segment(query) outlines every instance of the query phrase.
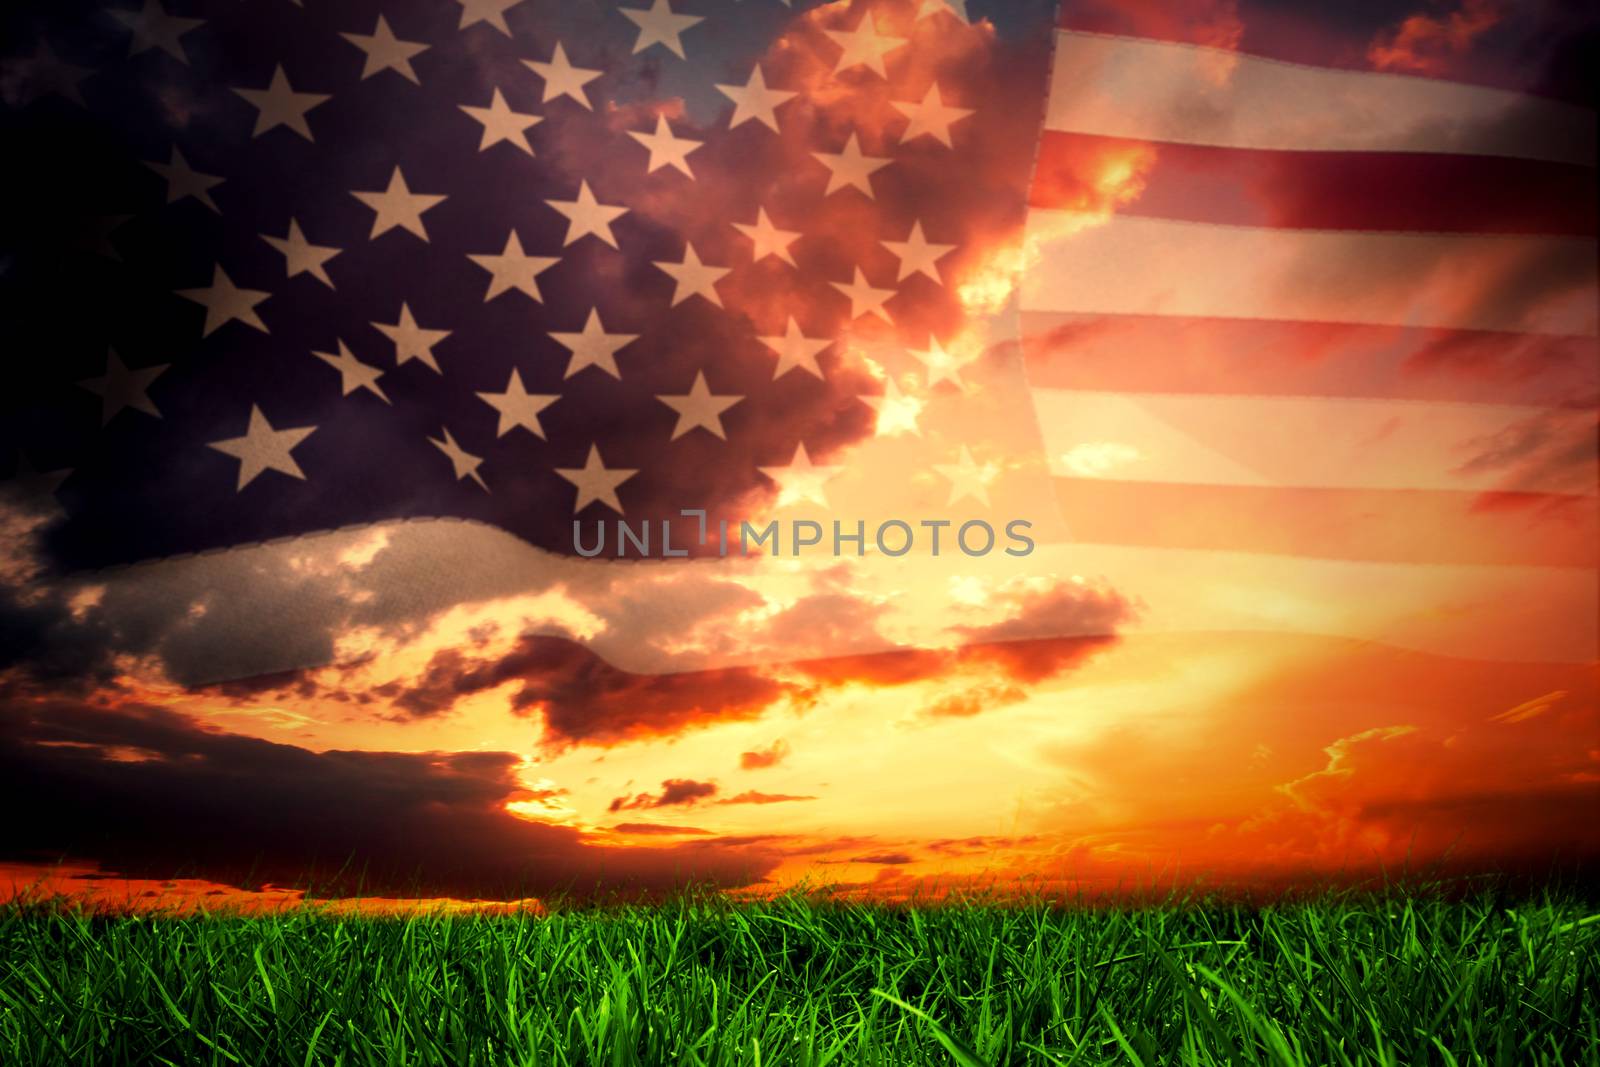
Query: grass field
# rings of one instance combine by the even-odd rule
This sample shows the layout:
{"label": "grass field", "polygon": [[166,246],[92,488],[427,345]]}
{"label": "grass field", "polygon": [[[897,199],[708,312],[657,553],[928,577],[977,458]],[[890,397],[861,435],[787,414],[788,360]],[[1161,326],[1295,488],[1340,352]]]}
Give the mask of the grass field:
{"label": "grass field", "polygon": [[0,1061],[8,1065],[237,1064],[801,1065],[1034,1064],[1600,1064],[1600,915],[1577,897],[1445,899],[1397,893],[1338,896],[1258,908],[1204,902],[1109,909],[980,904],[904,907],[787,898],[762,904],[691,900],[651,907],[555,910],[545,916],[451,915],[375,918],[299,911],[262,918],[93,916],[46,904],[0,908]]}

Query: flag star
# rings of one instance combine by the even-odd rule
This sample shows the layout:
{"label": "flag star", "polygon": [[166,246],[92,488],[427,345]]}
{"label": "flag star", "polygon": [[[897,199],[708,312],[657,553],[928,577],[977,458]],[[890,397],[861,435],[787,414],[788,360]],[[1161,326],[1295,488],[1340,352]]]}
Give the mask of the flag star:
{"label": "flag star", "polygon": [[569,224],[564,246],[570,245],[584,236],[591,234],[615,249],[618,243],[610,227],[612,222],[629,211],[627,207],[599,204],[586,180],[581,182],[577,199],[573,201],[546,200],[546,203],[568,218]]}
{"label": "flag star", "polygon": [[830,30],[825,32],[843,49],[835,68],[836,73],[858,65],[867,67],[881,76],[887,77],[884,55],[909,43],[905,38],[879,35],[873,15],[869,11],[863,15],[855,30],[848,32]]}
{"label": "flag star", "polygon": [[513,367],[505,392],[479,392],[475,394],[499,413],[497,437],[501,437],[518,427],[524,428],[543,440],[545,435],[538,417],[543,410],[560,399],[559,395],[543,395],[527,393],[518,371]]}
{"label": "flag star", "polygon": [[500,142],[509,143],[532,157],[534,152],[527,139],[525,131],[543,120],[542,116],[512,111],[498,86],[493,91],[492,99],[488,107],[475,107],[467,105],[459,105],[462,110],[483,126],[479,150],[483,151]]}
{"label": "flag star", "polygon": [[[23,107],[52,94],[59,95],[80,106],[87,106],[79,84],[96,73],[90,68],[67,63],[60,60],[46,41],[40,40],[32,57],[6,60],[0,67],[7,75],[7,88],[18,83],[21,90],[17,99],[17,106]],[[7,103],[13,102],[8,93]]]}
{"label": "flag star", "polygon": [[914,223],[906,242],[881,241],[900,261],[897,283],[916,273],[921,273],[942,284],[942,279],[937,266],[937,261],[955,249],[956,245],[935,244],[926,241],[920,220]]}
{"label": "flag star", "polygon": [[717,84],[716,88],[735,103],[735,107],[730,120],[730,128],[736,128],[744,122],[753,119],[762,123],[775,132],[779,129],[775,109],[798,95],[795,91],[768,88],[761,67],[757,63],[748,81],[744,86]]}
{"label": "flag star", "polygon": [[48,471],[38,471],[19,449],[13,474],[8,478],[0,481],[0,486],[13,500],[55,513],[62,511],[55,495],[59,488],[73,472],[73,468],[64,468]]}
{"label": "flag star", "polygon": [[893,159],[886,157],[872,157],[862,154],[857,134],[852,132],[842,152],[837,154],[817,152],[811,153],[829,169],[830,177],[824,196],[848,186],[854,186],[870,198],[874,197],[870,176],[891,163]]}
{"label": "flag star", "polygon": [[774,371],[773,380],[777,379],[790,370],[800,368],[821,379],[823,375],[815,357],[834,343],[832,339],[805,337],[794,317],[790,316],[787,325],[785,335],[781,337],[761,337],[757,339],[778,355],[778,362]]}
{"label": "flag star", "polygon": [[395,166],[387,189],[380,191],[353,191],[352,195],[374,210],[376,214],[370,237],[375,238],[395,227],[403,228],[427,242],[428,237],[421,215],[446,199],[445,195],[413,194],[404,179],[400,166]]}
{"label": "flag star", "polygon": [[223,182],[224,178],[194,171],[175,144],[171,151],[170,163],[164,164],[146,161],[145,165],[163,177],[167,184],[166,203],[171,204],[186,197],[192,197],[220,215],[220,210],[211,197],[209,190]]}
{"label": "flag star", "polygon": [[647,173],[652,173],[662,166],[671,165],[689,177],[694,177],[686,156],[701,146],[703,142],[674,137],[665,116],[658,113],[655,131],[651,133],[629,131],[629,135],[650,151]]}
{"label": "flag star", "polygon": [[244,436],[210,443],[209,447],[241,461],[236,490],[241,491],[259,475],[268,470],[275,470],[301,480],[307,478],[291,454],[295,448],[315,431],[315,426],[275,430],[257,405],[252,405],[247,432]]}
{"label": "flag star", "polygon": [[413,83],[420,85],[420,81],[410,61],[431,46],[425,43],[399,40],[394,34],[384,16],[379,14],[373,34],[340,33],[342,37],[366,53],[361,79],[364,80],[386,69],[394,71]]}
{"label": "flag star", "polygon": [[669,0],[654,0],[650,9],[622,8],[618,10],[639,28],[639,34],[633,49],[634,55],[657,43],[680,57],[686,59],[680,34],[703,21],[703,17],[676,14],[671,11]]}
{"label": "flag star", "polygon": [[985,507],[990,507],[988,488],[999,474],[993,464],[977,465],[967,445],[963,445],[960,452],[959,462],[955,464],[936,464],[933,469],[951,482],[951,490],[946,506],[950,506],[969,496],[977,500]]}
{"label": "flag star", "polygon": [[720,439],[727,440],[721,421],[721,413],[743,400],[743,395],[715,395],[710,393],[703,371],[698,371],[689,393],[682,395],[658,395],[657,399],[677,411],[678,418],[671,439],[674,440],[696,428],[704,428]]}
{"label": "flag star", "polygon": [[818,466],[813,464],[802,441],[797,446],[790,464],[786,466],[757,467],[763,474],[779,484],[779,495],[775,506],[779,508],[802,501],[812,501],[826,508],[828,504],[824,489],[825,483],[838,475],[844,468],[840,466]]}
{"label": "flag star", "polygon": [[927,384],[930,389],[943,381],[947,381],[964,391],[966,386],[960,375],[960,369],[971,360],[960,359],[945,350],[936,337],[930,337],[930,348],[921,351],[911,350],[910,354],[925,366],[927,371]]}
{"label": "flag star", "polygon": [[297,221],[291,217],[287,237],[281,238],[262,233],[261,238],[286,257],[287,277],[293,277],[302,273],[309,273],[331,289],[335,287],[325,268],[327,262],[340,254],[342,250],[336,247],[311,245],[306,239]]}
{"label": "flag star", "polygon": [[619,514],[624,513],[616,491],[617,487],[637,473],[636,469],[605,468],[596,444],[591,444],[584,468],[555,469],[557,474],[577,487],[574,515],[592,502],[601,502]]}
{"label": "flag star", "polygon": [[973,114],[974,110],[944,106],[937,82],[930,87],[920,103],[890,101],[891,105],[908,118],[908,125],[899,138],[903,144],[923,135],[932,137],[948,147],[953,147],[950,128],[952,124]]}
{"label": "flag star", "polygon": [[80,221],[80,226],[75,234],[77,247],[115,261],[121,261],[122,257],[112,238],[115,231],[135,217],[131,215],[110,215],[104,216],[83,217]]}
{"label": "flag star", "polygon": [[447,427],[441,427],[445,439],[427,438],[431,443],[448,457],[451,463],[457,480],[463,480],[470,477],[474,481],[486,492],[490,491],[477,469],[483,462],[481,458],[466,452],[455,442]]}
{"label": "flag star", "polygon": [[507,10],[522,2],[522,0],[455,0],[463,8],[458,29],[464,29],[479,22],[486,22],[508,37],[512,35],[504,14]]}
{"label": "flag star", "polygon": [[717,267],[703,264],[692,244],[686,242],[686,250],[683,262],[655,261],[657,267],[674,278],[676,285],[671,305],[675,306],[693,295],[700,295],[720,308],[723,304],[714,284],[730,272],[731,268]]}
{"label": "flag star", "polygon": [[342,340],[337,341],[337,354],[312,351],[313,355],[339,372],[341,379],[341,396],[347,396],[359,389],[365,388],[387,404],[391,402],[377,382],[383,371],[376,367],[363,363],[357,359]]}
{"label": "flag star", "polygon": [[432,349],[434,345],[449,337],[452,331],[422,328],[417,324],[407,304],[403,301],[397,324],[374,322],[370,324],[383,333],[396,345],[396,365],[402,365],[412,359],[416,359],[437,373],[441,373]]}
{"label": "flag star", "polygon": [[258,90],[235,88],[233,91],[259,110],[252,136],[257,137],[279,125],[286,126],[309,141],[314,141],[305,113],[331,98],[330,94],[300,93],[293,90],[281,65],[277,65],[268,89]]}
{"label": "flag star", "polygon": [[584,86],[603,75],[603,70],[579,68],[571,64],[560,41],[556,42],[551,62],[523,60],[524,65],[545,80],[542,102],[547,103],[563,95],[570,97],[586,109],[593,110]]}
{"label": "flag star", "polygon": [[104,374],[98,377],[80,380],[77,384],[101,398],[102,426],[107,424],[121,411],[129,408],[160,418],[160,412],[148,396],[147,391],[152,382],[168,369],[170,364],[137,369],[128,368],[113,349],[107,355]]}
{"label": "flag star", "polygon": [[754,242],[753,260],[758,261],[766,256],[771,255],[792,266],[797,266],[788,247],[803,234],[797,231],[782,230],[775,227],[762,206],[758,211],[758,218],[754,224],[732,223],[734,227]]}
{"label": "flag star", "polygon": [[264,332],[269,332],[255,310],[257,305],[270,297],[270,292],[237,288],[220,265],[216,263],[210,287],[176,290],[177,294],[188,300],[201,304],[207,309],[202,335],[207,336],[230,321],[237,320]]}
{"label": "flag star", "polygon": [[536,280],[539,275],[559,262],[559,258],[525,255],[518,235],[514,229],[509,232],[504,250],[498,254],[469,254],[468,259],[491,274],[491,278],[485,298],[486,302],[507,291],[517,290],[542,303],[542,297]]}
{"label": "flag star", "polygon": [[882,395],[861,394],[858,398],[876,411],[875,436],[895,436],[908,433],[920,436],[922,432],[917,420],[925,405],[919,397],[904,394],[893,377],[885,378],[885,391]]}
{"label": "flag star", "polygon": [[639,335],[606,333],[596,308],[591,310],[582,333],[550,333],[551,337],[571,352],[563,378],[569,378],[587,366],[596,366],[620,380],[621,375],[615,360],[616,352],[638,338]]}
{"label": "flag star", "polygon": [[923,0],[917,16],[918,21],[945,11],[963,23],[970,24],[970,16],[967,10],[968,0]]}
{"label": "flag star", "polygon": [[829,282],[833,287],[850,298],[852,307],[851,318],[855,319],[867,314],[876,314],[886,322],[893,323],[892,318],[884,306],[885,302],[895,295],[895,290],[875,288],[869,285],[860,267],[857,266],[852,283]]}
{"label": "flag star", "polygon": [[176,17],[168,14],[158,0],[145,0],[141,11],[113,10],[109,13],[133,32],[128,55],[136,55],[153,48],[158,48],[187,65],[188,60],[180,38],[203,25],[206,20]]}

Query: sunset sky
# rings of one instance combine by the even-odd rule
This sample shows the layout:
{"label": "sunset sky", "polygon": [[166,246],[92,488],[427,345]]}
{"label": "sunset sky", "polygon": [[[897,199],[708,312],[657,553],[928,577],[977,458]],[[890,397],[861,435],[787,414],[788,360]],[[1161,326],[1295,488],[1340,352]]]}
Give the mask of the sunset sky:
{"label": "sunset sky", "polygon": [[[156,7],[201,23],[71,10],[33,21],[6,67],[4,124],[32,160],[73,130],[80,146],[13,179],[37,206],[3,275],[7,301],[51,322],[53,351],[22,375],[0,442],[18,477],[0,484],[0,758],[0,894],[37,883],[92,899],[295,900],[298,885],[377,897],[501,901],[701,879],[755,893],[808,882],[892,895],[991,883],[1097,893],[1156,882],[1272,886],[1414,866],[1540,874],[1600,854],[1600,603],[1597,405],[1592,15],[1492,0],[1318,13],[1269,2],[1030,2],[674,0],[670,9],[703,19],[654,44],[626,3],[486,2],[290,6],[259,36],[235,3]],[[570,524],[619,518],[581,474],[596,443],[624,516],[863,522],[1031,522],[1031,555],[831,553],[618,560],[574,555]],[[398,164],[429,195],[428,236],[374,230],[366,200]],[[291,453],[299,474],[209,446],[244,435],[254,406],[278,429],[315,427]],[[296,89],[329,97],[267,132],[237,89],[264,86],[283,62]],[[563,343],[597,304],[607,330],[639,337],[605,366],[574,366]],[[450,329],[433,366],[384,338],[403,299],[424,326]],[[612,234],[575,237],[563,212],[582,182],[621,214]],[[549,410],[508,432],[496,414],[508,363]],[[518,292],[495,292],[507,229],[549,271]],[[399,39],[427,43],[410,68],[370,69],[379,8]],[[174,144],[218,183],[213,205],[156,173]],[[659,265],[693,251],[729,272],[689,299]],[[470,112],[497,91],[531,124],[499,144]],[[676,414],[698,373],[731,405],[684,433]],[[290,217],[333,255],[302,271],[273,244]],[[770,124],[740,114],[754,63],[785,94]],[[561,98],[547,70],[557,42],[595,78]],[[691,148],[685,171],[645,153],[659,117]],[[416,128],[380,122],[380,91],[416,96]],[[766,218],[794,237],[791,263],[746,235]],[[220,312],[214,265],[260,305]],[[845,188],[852,143],[884,165]],[[85,250],[82,220],[129,216]],[[791,324],[818,345],[779,351]]]}

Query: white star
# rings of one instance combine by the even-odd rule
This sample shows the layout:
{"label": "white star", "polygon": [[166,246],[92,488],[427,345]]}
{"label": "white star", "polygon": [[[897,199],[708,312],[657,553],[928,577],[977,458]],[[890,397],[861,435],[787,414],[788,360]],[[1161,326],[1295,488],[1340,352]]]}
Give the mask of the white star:
{"label": "white star", "polygon": [[809,500],[827,508],[828,502],[823,488],[825,483],[838,475],[844,468],[840,466],[818,466],[813,464],[802,441],[797,446],[791,462],[788,466],[758,467],[761,472],[779,485],[779,494],[775,506],[781,508],[793,503]]}
{"label": "white star", "polygon": [[560,399],[559,395],[543,395],[527,393],[518,371],[513,367],[505,392],[479,392],[475,394],[499,413],[497,437],[501,437],[518,427],[524,428],[543,440],[545,435],[538,417],[543,410]]}
{"label": "white star", "polygon": [[34,509],[40,509],[52,515],[64,513],[55,494],[63,483],[73,472],[73,468],[61,468],[49,471],[38,471],[19,449],[13,474],[8,478],[0,480],[0,497],[10,497],[13,501],[27,505]]}
{"label": "white star", "polygon": [[534,152],[527,139],[525,131],[543,120],[542,116],[516,112],[510,108],[500,89],[495,87],[489,107],[478,107],[459,105],[462,110],[483,126],[480,147],[480,152],[500,142],[509,143],[532,157]]}
{"label": "white star", "polygon": [[969,496],[977,500],[985,507],[991,506],[987,488],[995,479],[999,473],[993,464],[977,465],[967,445],[962,445],[958,464],[934,465],[934,470],[951,481],[951,490],[946,506],[950,506]]}
{"label": "white star", "polygon": [[[7,90],[16,85],[19,91],[15,101],[16,106],[23,107],[52,94],[59,95],[81,107],[87,107],[79,84],[96,73],[93,69],[63,62],[59,59],[46,41],[41,38],[32,57],[10,59],[0,62],[0,74],[5,77]],[[10,105],[14,101],[7,91],[6,102]]]}
{"label": "white star", "polygon": [[851,314],[852,319],[868,314],[875,314],[892,324],[893,320],[884,306],[885,302],[895,295],[895,290],[875,288],[869,285],[859,265],[855,270],[853,283],[829,282],[833,287],[850,298],[852,307]]}
{"label": "white star", "polygon": [[920,436],[922,432],[917,420],[925,404],[918,398],[907,395],[901,390],[893,377],[885,378],[885,391],[882,395],[860,394],[859,399],[874,409],[877,414],[874,431],[876,436],[895,436],[908,433]]}
{"label": "white star", "polygon": [[466,452],[455,442],[447,427],[441,427],[444,437],[443,441],[431,437],[427,439],[450,459],[456,479],[463,480],[470,477],[486,492],[490,491],[477,469],[482,464],[482,459]]}
{"label": "white star", "polygon": [[665,261],[655,261],[657,267],[674,278],[676,283],[675,291],[671,304],[675,306],[691,296],[700,295],[719,307],[723,306],[720,295],[715,287],[715,283],[730,272],[731,268],[709,266],[702,263],[692,243],[686,243],[685,259],[680,263]]}
{"label": "white star", "polygon": [[523,0],[455,0],[463,8],[458,29],[464,29],[478,22],[486,22],[507,36],[513,36],[504,15],[506,10],[519,4]]}
{"label": "white star", "polygon": [[379,368],[360,362],[342,340],[337,340],[338,353],[329,353],[313,351],[313,355],[339,372],[341,380],[341,396],[347,396],[359,389],[365,388],[387,404],[391,402],[377,382],[383,372]]}
{"label": "white star", "polygon": [[942,284],[942,279],[937,266],[938,260],[958,246],[929,243],[925,238],[920,220],[914,223],[907,241],[902,242],[881,241],[900,261],[897,283],[916,273],[921,273]]}
{"label": "white star", "polygon": [[620,380],[620,373],[615,360],[615,353],[640,335],[610,334],[606,332],[596,309],[591,309],[584,330],[580,333],[550,333],[551,337],[571,352],[563,378],[569,378],[587,366],[596,366]]}
{"label": "white star", "polygon": [[542,303],[542,297],[536,280],[538,275],[560,262],[558,258],[525,255],[518,234],[513,229],[508,235],[504,250],[498,254],[469,254],[468,258],[475,264],[489,272],[491,277],[485,299],[485,303],[506,291],[517,290]]}
{"label": "white star", "polygon": [[671,10],[669,0],[653,0],[652,7],[647,10],[626,8],[619,9],[620,13],[638,26],[640,31],[632,53],[637,54],[653,44],[660,44],[681,58],[686,58],[680,36],[682,32],[703,21],[703,17],[674,14]]}
{"label": "white star", "polygon": [[178,295],[207,307],[202,336],[208,336],[218,328],[235,319],[264,332],[269,332],[255,310],[256,305],[269,298],[270,292],[237,288],[220,265],[215,264],[211,287],[176,290]]}
{"label": "white star", "polygon": [[133,32],[128,55],[136,55],[152,48],[158,48],[187,65],[188,59],[179,38],[204,24],[205,20],[175,17],[167,14],[158,0],[144,0],[143,8],[138,12],[123,10],[112,10],[110,14]]}
{"label": "white star", "polygon": [[900,140],[903,144],[923,135],[932,137],[948,147],[953,147],[950,128],[953,123],[973,114],[973,109],[947,107],[943,103],[939,88],[935,82],[929,89],[920,103],[890,101],[891,105],[908,118],[908,127],[901,133]]}
{"label": "white star", "polygon": [[601,502],[619,514],[624,513],[616,491],[617,487],[637,473],[637,469],[606,469],[596,446],[592,443],[585,464],[581,469],[556,469],[555,473],[576,486],[578,490],[574,507],[574,514],[579,512],[591,502]]}
{"label": "white star", "polygon": [[790,315],[785,335],[781,337],[761,337],[757,339],[779,356],[773,376],[774,381],[792,369],[800,368],[821,379],[823,374],[817,362],[816,356],[833,344],[833,339],[805,337],[794,317]]}
{"label": "white star", "polygon": [[655,131],[651,134],[631,130],[628,135],[649,149],[650,155],[646,173],[652,173],[661,166],[670,165],[692,178],[694,177],[686,156],[701,146],[703,142],[674,137],[665,116],[658,113]]}
{"label": "white star", "polygon": [[768,88],[761,67],[757,63],[746,85],[740,86],[717,84],[716,88],[735,103],[735,107],[730,120],[730,128],[734,128],[751,119],[759,121],[775,132],[779,129],[775,109],[795,97],[797,92]]}
{"label": "white star", "polygon": [[396,38],[383,15],[379,14],[374,32],[371,36],[344,32],[339,35],[365,52],[365,60],[361,77],[364,80],[386,69],[393,70],[414,84],[421,84],[411,64],[410,60],[431,46],[425,43],[405,41]]}
{"label": "white star", "polygon": [[170,163],[164,164],[146,161],[145,165],[162,176],[167,182],[166,203],[171,204],[185,197],[192,197],[220,215],[220,210],[211,197],[209,190],[225,180],[221,177],[197,172],[189,164],[175,144],[171,149]]}
{"label": "white star", "polygon": [[568,58],[560,41],[556,42],[551,62],[523,60],[524,65],[544,79],[545,83],[541,102],[547,103],[565,94],[585,108],[592,110],[585,86],[590,82],[602,76],[603,71],[599,70],[573,67]]}
{"label": "white star", "polygon": [[260,90],[235,88],[234,92],[259,110],[251,137],[257,137],[279,125],[286,126],[309,141],[314,141],[306,116],[308,111],[331,98],[330,94],[300,93],[293,90],[281,65],[277,65],[268,89]]}
{"label": "white star", "polygon": [[584,236],[592,234],[615,249],[618,245],[610,227],[611,223],[630,209],[622,206],[602,205],[597,201],[586,180],[581,182],[577,199],[573,201],[546,200],[546,203],[568,218],[569,224],[564,246],[570,245]]}
{"label": "white star", "polygon": [[970,24],[970,16],[967,10],[968,0],[923,0],[917,16],[917,21],[942,12],[947,12],[963,23]]}
{"label": "white star", "polygon": [[113,350],[109,350],[103,376],[80,380],[77,384],[101,397],[102,426],[108,424],[120,411],[129,408],[160,418],[160,412],[148,396],[147,391],[151,383],[169,368],[170,364],[130,370]]}
{"label": "white star", "polygon": [[446,195],[413,194],[406,183],[400,167],[396,165],[386,191],[352,191],[353,195],[375,211],[376,215],[370,237],[375,238],[393,228],[400,227],[412,233],[426,242],[428,237],[421,215],[445,200]]}
{"label": "white star", "polygon": [[754,242],[753,260],[758,261],[766,256],[771,255],[792,266],[797,266],[788,247],[803,234],[797,231],[782,230],[775,227],[761,206],[755,224],[732,223],[734,227]]}
{"label": "white star", "polygon": [[370,324],[383,333],[396,345],[396,365],[402,365],[414,358],[437,373],[441,372],[431,347],[450,336],[451,331],[422,328],[417,324],[407,304],[403,301],[398,322],[394,324],[374,322]]}
{"label": "white star", "polygon": [[324,265],[343,251],[335,247],[311,245],[306,239],[297,221],[291,217],[287,237],[281,238],[261,233],[261,238],[286,257],[287,277],[293,277],[302,273],[309,273],[331,289],[335,287]]}
{"label": "white star", "polygon": [[964,391],[966,386],[960,375],[960,370],[971,360],[959,359],[944,349],[936,337],[930,337],[930,347],[926,350],[910,350],[910,354],[925,366],[927,371],[927,384],[930,389],[943,381],[947,381]]}
{"label": "white star", "polygon": [[879,35],[873,16],[870,11],[863,15],[855,30],[848,32],[830,30],[825,32],[843,49],[835,68],[836,72],[858,65],[867,67],[881,76],[887,77],[884,55],[907,44],[906,38]]}
{"label": "white star", "polygon": [[208,447],[241,460],[236,491],[241,491],[260,474],[268,470],[275,470],[304,481],[306,476],[292,456],[291,451],[315,431],[315,426],[274,430],[258,406],[252,405],[246,436],[209,443]]}
{"label": "white star", "polygon": [[721,421],[721,413],[741,401],[744,396],[734,395],[713,395],[709,390],[703,371],[698,371],[689,393],[682,395],[658,395],[657,399],[677,411],[678,419],[670,439],[674,440],[696,428],[703,427],[720,439],[727,440]]}
{"label": "white star", "polygon": [[842,152],[837,154],[817,152],[811,153],[829,169],[830,177],[824,196],[848,186],[856,187],[870,198],[874,197],[870,176],[878,170],[889,165],[893,160],[888,157],[872,157],[862,154],[857,134],[852,132]]}

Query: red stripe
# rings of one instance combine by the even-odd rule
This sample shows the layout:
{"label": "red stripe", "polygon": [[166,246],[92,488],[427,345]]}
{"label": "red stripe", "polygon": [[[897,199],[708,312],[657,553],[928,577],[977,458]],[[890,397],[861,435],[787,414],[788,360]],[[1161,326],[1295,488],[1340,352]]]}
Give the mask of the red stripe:
{"label": "red stripe", "polygon": [[1593,406],[1600,395],[1600,344],[1593,338],[1362,325],[1146,316],[1082,315],[1029,312],[1022,315],[1023,346],[1031,386],[1121,392],[1360,397],[1562,406]]}
{"label": "red stripe", "polygon": [[[1069,0],[1059,5],[1059,29],[1205,46],[1292,63],[1346,70],[1375,71],[1430,77],[1592,104],[1592,82],[1583,76],[1590,66],[1583,44],[1587,25],[1575,22],[1557,6],[1541,12],[1535,4],[1517,15],[1523,37],[1496,32],[1505,26],[1489,26],[1466,41],[1467,48],[1445,40],[1451,15],[1448,5],[1406,4],[1342,6],[1337,9],[1251,0]],[[1441,30],[1432,41],[1405,46],[1402,26],[1412,16],[1431,17]],[[1532,60],[1522,41],[1539,43],[1539,54]]]}
{"label": "red stripe", "polygon": [[1114,209],[1122,213],[1215,223],[1307,229],[1541,234],[1593,236],[1598,231],[1594,169],[1569,164],[1482,156],[1397,153],[1276,151],[1160,143],[1045,130],[1030,196],[1032,206],[1084,210]]}
{"label": "red stripe", "polygon": [[1057,493],[1072,540],[1093,543],[1260,553],[1391,563],[1502,565],[1596,566],[1600,533],[1595,498],[1529,494],[1483,494],[1419,491],[1236,487],[1056,478]]}

